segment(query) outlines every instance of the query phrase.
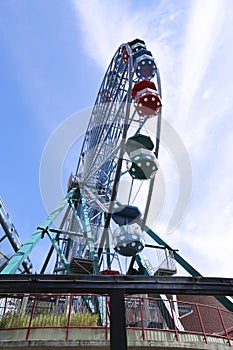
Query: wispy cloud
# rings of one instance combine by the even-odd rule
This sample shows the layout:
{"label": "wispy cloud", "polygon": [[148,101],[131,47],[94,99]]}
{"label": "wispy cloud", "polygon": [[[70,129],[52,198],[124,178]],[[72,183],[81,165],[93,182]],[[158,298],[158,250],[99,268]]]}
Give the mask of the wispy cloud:
{"label": "wispy cloud", "polygon": [[184,119],[187,115],[194,101],[194,99],[200,88],[212,57],[220,45],[219,38],[225,17],[224,14],[224,9],[225,1],[217,0],[207,0],[203,1],[192,1],[193,6],[189,14],[183,50],[181,50],[180,59],[180,70],[181,74],[180,83],[178,90],[180,98],[179,102],[178,114],[179,118]]}
{"label": "wispy cloud", "polygon": [[[113,0],[110,5],[109,1],[103,0],[94,0],[89,4],[83,1],[79,1],[73,0],[74,8],[78,19],[77,23],[83,34],[83,44],[86,51],[100,67],[104,69],[119,45],[134,39],[137,37],[142,38],[147,38],[148,47],[154,50],[154,45],[157,52],[165,52],[159,50],[159,46],[167,42],[169,38],[176,34],[172,28],[175,24],[177,19],[180,15],[180,11],[174,8],[172,1],[166,1],[166,6],[161,6],[160,2],[152,3],[147,2],[145,6],[137,6],[135,2],[131,1],[121,1]],[[166,43],[165,51],[171,50]],[[168,57],[165,61],[169,62]],[[175,36],[172,38],[175,40]]]}
{"label": "wispy cloud", "polygon": [[[232,276],[231,264],[232,246],[231,238],[233,193],[231,156],[233,145],[231,114],[232,104],[232,78],[229,73],[232,69],[233,51],[231,47],[232,20],[231,16],[233,5],[230,1],[220,0],[204,0],[173,2],[153,2],[144,6],[134,6],[134,1],[111,1],[111,9],[108,1],[93,0],[91,4],[76,0],[72,1],[78,17],[78,24],[82,29],[84,47],[89,56],[104,70],[119,45],[136,37],[144,39],[158,61],[162,76],[163,90],[163,116],[174,125],[180,134],[190,154],[194,176],[192,200],[189,211],[182,225],[170,236],[163,235],[175,248],[179,248],[205,274]],[[179,185],[179,179],[174,174],[174,164],[168,163],[163,148],[160,159],[168,191],[167,209],[156,226],[163,234],[172,211],[171,207]]]}
{"label": "wispy cloud", "polygon": [[[94,0],[91,4],[84,1],[74,1],[74,7],[78,16],[78,23],[83,33],[83,44],[86,51],[90,56],[101,68],[105,69],[114,52],[122,42],[122,41],[129,40],[134,37],[133,28],[137,28],[136,24],[139,19],[137,15],[130,19],[132,26],[128,27],[128,22],[129,4],[127,1],[123,3],[116,1],[112,1],[110,6],[109,2],[104,1]],[[126,35],[123,35],[124,31]]]}

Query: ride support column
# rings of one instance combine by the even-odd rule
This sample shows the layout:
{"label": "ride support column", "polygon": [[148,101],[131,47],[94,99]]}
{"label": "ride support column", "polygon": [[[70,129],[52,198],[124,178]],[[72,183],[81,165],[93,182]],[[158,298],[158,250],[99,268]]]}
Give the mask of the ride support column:
{"label": "ride support column", "polygon": [[109,293],[110,297],[110,350],[127,350],[127,338],[126,329],[125,312],[124,293],[124,289],[116,289],[118,290],[113,290]]}

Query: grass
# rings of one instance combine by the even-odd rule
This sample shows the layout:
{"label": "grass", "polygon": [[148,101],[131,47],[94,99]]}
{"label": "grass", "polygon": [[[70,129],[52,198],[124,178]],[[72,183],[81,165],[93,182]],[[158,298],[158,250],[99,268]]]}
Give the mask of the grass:
{"label": "grass", "polygon": [[[55,314],[50,313],[46,314],[39,314],[34,316],[32,322],[31,327],[39,327],[52,326],[56,327],[63,326],[67,326],[68,322],[68,315],[64,314]],[[30,319],[30,315],[23,315],[16,313],[9,313],[0,317],[0,329],[11,328],[20,328],[29,326]],[[85,313],[70,314],[70,326],[97,326],[99,317],[97,314]]]}

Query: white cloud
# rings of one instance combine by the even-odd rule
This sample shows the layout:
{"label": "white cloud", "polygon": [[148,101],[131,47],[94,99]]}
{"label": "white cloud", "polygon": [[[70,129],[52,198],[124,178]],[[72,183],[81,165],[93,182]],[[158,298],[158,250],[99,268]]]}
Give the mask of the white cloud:
{"label": "white cloud", "polygon": [[[84,48],[89,55],[104,70],[119,45],[137,37],[144,39],[156,58],[162,74],[163,92],[163,114],[179,132],[190,154],[194,174],[193,197],[189,211],[182,225],[172,234],[165,237],[166,241],[186,255],[192,263],[198,267],[205,274],[232,276],[231,257],[232,253],[232,239],[231,239],[233,192],[231,156],[233,145],[232,124],[231,120],[232,98],[228,95],[232,90],[231,65],[233,54],[231,47],[230,34],[232,30],[232,3],[222,0],[200,0],[175,3],[167,0],[166,6],[153,2],[146,6],[133,6],[134,2],[112,1],[110,9],[108,1],[94,0],[90,4],[83,1],[74,1],[74,6],[77,12],[78,24],[82,27]],[[169,190],[178,185],[173,168],[169,166],[163,171]],[[170,214],[166,213],[155,227],[156,231],[163,234]],[[168,197],[168,207],[171,212],[170,206]]]}
{"label": "white cloud", "polygon": [[202,82],[212,56],[219,45],[218,41],[224,20],[224,1],[220,0],[211,0],[199,1],[201,0],[192,2],[193,5],[188,22],[184,48],[181,52],[181,81],[179,89],[180,103],[178,110],[179,118],[185,119],[191,107],[194,98]]}
{"label": "white cloud", "polygon": [[[180,14],[169,0],[166,4],[166,8],[160,5],[156,2],[148,3],[144,6],[136,7],[135,2],[129,1],[111,1],[111,7],[109,1],[103,0],[94,0],[90,3],[82,1],[73,0],[74,8],[77,15],[78,24],[83,32],[83,45],[87,52],[99,66],[105,69],[109,61],[120,44],[134,39],[137,37],[146,39],[149,48],[153,51],[155,47],[157,52],[162,54],[163,50],[159,50],[160,44],[165,43],[174,33],[172,28],[175,24],[175,20]],[[163,56],[168,65],[169,61],[168,56]],[[169,52],[169,46],[167,45],[165,51]]]}
{"label": "white cloud", "polygon": [[91,58],[93,58],[100,67],[105,69],[109,61],[120,44],[126,40],[131,40],[134,36],[132,29],[137,27],[137,23],[140,19],[137,15],[130,19],[132,25],[130,30],[126,30],[128,21],[127,14],[129,11],[127,2],[122,3],[117,1],[111,1],[111,6],[109,6],[109,2],[103,1],[95,0],[90,3],[83,1],[74,1],[74,6],[78,16],[78,20],[84,35],[83,42],[84,47]]}

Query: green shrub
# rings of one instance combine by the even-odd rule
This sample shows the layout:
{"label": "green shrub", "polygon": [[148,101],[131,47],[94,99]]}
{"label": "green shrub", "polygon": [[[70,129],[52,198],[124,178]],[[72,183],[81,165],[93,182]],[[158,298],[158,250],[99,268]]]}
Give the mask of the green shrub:
{"label": "green shrub", "polygon": [[30,315],[22,315],[14,313],[9,313],[5,315],[0,317],[0,328],[17,328],[26,327],[29,325]]}
{"label": "green shrub", "polygon": [[[35,316],[33,318],[31,326],[33,327],[58,326],[67,326],[68,322],[68,314],[55,314],[49,313],[47,314],[38,314]],[[7,328],[20,328],[29,326],[30,319],[30,315],[23,315],[16,313],[8,313],[0,317],[0,329]],[[99,317],[97,314],[85,313],[81,313],[71,314],[70,317],[70,326],[97,326]]]}

